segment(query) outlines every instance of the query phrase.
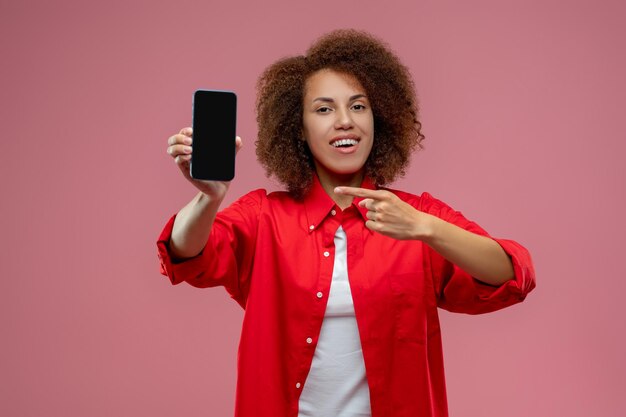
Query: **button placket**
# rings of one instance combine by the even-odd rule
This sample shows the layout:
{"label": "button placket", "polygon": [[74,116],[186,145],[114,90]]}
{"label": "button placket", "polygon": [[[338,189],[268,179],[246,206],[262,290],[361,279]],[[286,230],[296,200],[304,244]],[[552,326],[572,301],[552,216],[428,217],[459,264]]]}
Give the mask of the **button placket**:
{"label": "button placket", "polygon": [[[332,276],[333,266],[331,262],[327,262],[326,260],[332,260],[331,254],[333,254],[334,246],[334,233],[329,230],[332,229],[332,224],[327,222],[320,224],[317,228],[313,225],[309,225],[311,233],[315,228],[317,237],[321,240],[316,243],[321,244],[321,246],[320,273],[323,282],[327,279],[332,281]],[[309,354],[315,349],[314,337],[306,337],[304,348]],[[315,294],[316,299],[320,301],[324,299],[324,292],[318,290]],[[303,387],[303,383],[296,380],[295,387],[298,391]],[[338,213],[334,210],[330,213],[334,216]],[[315,329],[309,329],[310,334],[315,332]],[[326,284],[325,283],[319,288],[323,288]],[[303,373],[300,378],[304,375]]]}

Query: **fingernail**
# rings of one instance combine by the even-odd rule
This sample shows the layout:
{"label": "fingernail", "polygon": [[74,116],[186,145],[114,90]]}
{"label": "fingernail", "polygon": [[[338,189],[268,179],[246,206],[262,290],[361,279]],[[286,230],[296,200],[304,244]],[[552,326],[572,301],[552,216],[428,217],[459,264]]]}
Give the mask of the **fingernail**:
{"label": "fingernail", "polygon": [[187,153],[191,153],[192,149],[190,146],[186,146],[184,149],[184,152]]}
{"label": "fingernail", "polygon": [[187,145],[191,144],[191,138],[187,137],[186,136],[183,140],[184,144],[188,144]]}

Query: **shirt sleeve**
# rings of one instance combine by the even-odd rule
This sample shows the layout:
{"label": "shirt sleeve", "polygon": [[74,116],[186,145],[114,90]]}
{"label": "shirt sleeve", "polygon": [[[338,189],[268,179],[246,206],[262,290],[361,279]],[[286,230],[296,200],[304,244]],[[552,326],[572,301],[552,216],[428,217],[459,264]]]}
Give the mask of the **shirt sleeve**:
{"label": "shirt sleeve", "polygon": [[454,210],[442,202],[432,197],[428,193],[424,193],[420,200],[419,209],[479,235],[490,237],[500,245],[511,259],[514,271],[514,278],[498,286],[493,286],[479,281],[457,266],[448,261],[431,248],[424,244],[426,268],[431,270],[434,285],[438,295],[438,306],[449,311],[471,314],[479,314],[495,311],[523,301],[528,293],[535,287],[535,274],[532,260],[528,251],[521,245],[511,240],[502,239],[491,237],[487,232],[474,222],[468,220],[459,212]]}
{"label": "shirt sleeve", "polygon": [[227,208],[218,213],[212,227],[210,235],[206,245],[200,254],[194,257],[182,260],[176,260],[168,249],[174,222],[176,216],[172,216],[163,229],[157,241],[158,256],[160,261],[160,272],[169,278],[173,285],[185,282],[193,286],[202,288],[207,287],[224,286],[232,298],[244,308],[249,286],[249,279],[255,249],[260,211],[266,196],[265,190],[256,190],[242,197]]}

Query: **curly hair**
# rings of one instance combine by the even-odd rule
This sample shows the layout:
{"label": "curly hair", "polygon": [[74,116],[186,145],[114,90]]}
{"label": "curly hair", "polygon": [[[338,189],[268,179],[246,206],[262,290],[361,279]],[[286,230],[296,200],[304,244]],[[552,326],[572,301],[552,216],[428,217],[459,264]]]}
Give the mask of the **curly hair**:
{"label": "curly hair", "polygon": [[312,74],[322,69],[329,69],[354,76],[365,89],[372,108],[375,130],[373,147],[365,165],[365,174],[380,186],[387,184],[405,173],[412,152],[424,138],[418,118],[418,107],[414,85],[408,70],[386,44],[367,33],[354,30],[337,30],[321,37],[310,47],[304,56],[287,57],[276,62],[266,69],[258,80],[256,109],[259,132],[256,144],[256,153],[259,161],[265,168],[268,177],[274,175],[297,198],[301,198],[311,186],[315,169],[314,160],[306,142],[302,140],[303,122],[303,102],[306,81]]}

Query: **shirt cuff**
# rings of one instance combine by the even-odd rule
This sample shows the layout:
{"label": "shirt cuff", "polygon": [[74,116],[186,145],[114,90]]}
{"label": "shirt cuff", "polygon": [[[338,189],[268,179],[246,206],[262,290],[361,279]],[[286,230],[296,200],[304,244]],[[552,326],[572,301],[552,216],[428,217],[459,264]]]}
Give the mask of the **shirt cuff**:
{"label": "shirt cuff", "polygon": [[183,259],[176,259],[170,251],[169,244],[176,215],[173,215],[165,226],[160,235],[157,242],[157,255],[160,262],[160,273],[168,277],[174,286],[186,280],[185,278],[194,271],[201,270],[198,264],[202,262],[202,252],[194,257]]}
{"label": "shirt cuff", "polygon": [[497,238],[491,238],[500,245],[511,260],[514,272],[514,277],[498,286],[489,285],[474,278],[478,298],[482,301],[493,301],[495,309],[499,309],[524,300],[529,292],[535,287],[535,274],[532,261],[529,252],[515,241]]}
{"label": "shirt cuff", "polygon": [[535,275],[530,256],[525,248],[513,241],[492,238],[503,248],[512,261],[514,272],[514,277],[498,286],[489,285],[471,276],[456,266],[452,277],[443,289],[443,298],[441,306],[450,311],[472,314],[481,314],[496,311],[523,301],[527,295],[535,286]]}

